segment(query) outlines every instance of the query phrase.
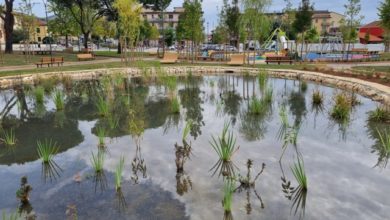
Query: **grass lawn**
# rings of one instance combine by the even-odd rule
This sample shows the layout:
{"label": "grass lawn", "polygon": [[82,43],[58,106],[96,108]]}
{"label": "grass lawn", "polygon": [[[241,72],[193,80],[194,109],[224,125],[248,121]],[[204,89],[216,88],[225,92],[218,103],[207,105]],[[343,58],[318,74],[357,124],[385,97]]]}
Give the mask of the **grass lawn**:
{"label": "grass lawn", "polygon": [[[107,57],[120,58],[121,56],[121,54],[119,54],[118,55],[117,50],[114,49],[110,51],[94,51],[94,54],[99,57]],[[136,52],[136,54],[145,55],[143,56],[148,56],[149,54],[145,52]]]}
{"label": "grass lawn", "polygon": [[357,67],[353,67],[353,69],[358,70],[370,71],[379,72],[389,73],[390,75],[390,66],[355,66]]}
{"label": "grass lawn", "polygon": [[[2,59],[0,57],[0,67],[5,66],[16,66],[32,64],[39,62],[42,57],[50,57],[50,55],[38,55],[30,56],[31,59],[28,61],[26,61],[26,56],[18,52],[14,52],[13,54],[3,54]],[[53,57],[64,57],[64,61],[67,62],[71,62],[78,61],[77,56],[76,54],[65,53],[59,52],[53,52]],[[99,57],[96,59],[104,59],[104,57]]]}

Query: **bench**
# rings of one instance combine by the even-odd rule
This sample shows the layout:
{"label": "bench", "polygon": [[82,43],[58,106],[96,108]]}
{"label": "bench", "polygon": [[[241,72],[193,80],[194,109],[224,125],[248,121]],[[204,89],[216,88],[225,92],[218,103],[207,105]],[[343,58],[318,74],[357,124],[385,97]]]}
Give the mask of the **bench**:
{"label": "bench", "polygon": [[52,59],[49,57],[42,57],[40,61],[41,62],[36,63],[38,69],[39,65],[42,69],[43,65],[47,65],[49,67],[51,64],[52,66]]}
{"label": "bench", "polygon": [[290,66],[293,62],[293,61],[290,57],[286,56],[267,56],[266,59],[266,64],[273,63],[278,63],[280,66],[280,63],[290,63]]}
{"label": "bench", "polygon": [[162,64],[172,64],[177,62],[178,58],[178,54],[176,53],[165,53],[163,59],[159,62]]}
{"label": "bench", "polygon": [[64,58],[62,57],[53,57],[52,60],[52,64],[57,64],[59,67],[61,65],[62,66],[64,62]]}
{"label": "bench", "polygon": [[226,63],[229,65],[239,66],[244,65],[245,55],[243,54],[234,54],[230,56],[232,57],[231,58],[230,62]]}
{"label": "bench", "polygon": [[84,60],[93,60],[96,58],[92,55],[94,54],[88,53],[86,54],[77,54],[77,57],[79,61]]}

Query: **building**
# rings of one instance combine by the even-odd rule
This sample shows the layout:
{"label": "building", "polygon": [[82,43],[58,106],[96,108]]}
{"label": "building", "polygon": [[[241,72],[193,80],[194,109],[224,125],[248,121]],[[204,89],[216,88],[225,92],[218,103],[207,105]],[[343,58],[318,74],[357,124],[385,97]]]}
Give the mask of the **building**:
{"label": "building", "polygon": [[360,27],[358,36],[359,36],[360,43],[366,44],[379,43],[383,43],[384,39],[384,30],[380,25],[380,21],[375,21]]}
{"label": "building", "polygon": [[[44,20],[39,18],[35,18],[34,26],[31,30],[29,34],[30,41],[33,42],[39,43],[43,43],[44,38],[48,36],[48,29],[47,24]],[[0,19],[0,33],[1,31],[0,38],[0,42],[1,44],[5,44],[5,38],[4,23],[2,19]],[[20,20],[20,16],[16,13],[15,18],[14,30],[19,30],[23,28]]]}
{"label": "building", "polygon": [[[316,29],[318,33],[322,35],[325,33],[330,34],[334,34],[338,32],[339,32],[339,28],[341,24],[342,19],[344,19],[344,15],[334,12],[326,10],[315,10],[314,12],[313,10],[312,22],[312,26]],[[287,18],[285,17],[285,13],[280,12],[277,12],[273,13],[267,13],[267,15],[275,20],[279,19],[281,20]]]}
{"label": "building", "polygon": [[[164,29],[167,29],[171,28],[176,29],[177,25],[178,25],[179,19],[180,14],[184,13],[184,8],[182,7],[175,7],[173,11],[170,11],[164,12]],[[148,21],[151,25],[155,26],[158,30],[162,30],[162,25],[161,12],[159,11],[155,11],[151,9],[147,8],[143,8],[142,15],[144,19]]]}

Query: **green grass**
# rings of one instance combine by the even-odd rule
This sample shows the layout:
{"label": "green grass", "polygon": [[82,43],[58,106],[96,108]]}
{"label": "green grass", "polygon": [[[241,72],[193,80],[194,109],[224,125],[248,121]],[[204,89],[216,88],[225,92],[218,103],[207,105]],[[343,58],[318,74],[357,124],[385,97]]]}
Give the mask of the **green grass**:
{"label": "green grass", "polygon": [[97,128],[98,142],[98,146],[100,147],[104,147],[105,145],[105,129],[101,127],[99,127]]}
{"label": "green grass", "polygon": [[296,180],[301,188],[307,190],[307,177],[306,175],[303,161],[300,161],[302,160],[298,158],[298,162],[296,163],[294,163],[293,167],[291,167],[292,172]]}
{"label": "green grass", "polygon": [[37,104],[43,104],[44,100],[44,96],[45,92],[44,88],[41,86],[39,86],[35,88],[34,92],[35,100]]}
{"label": "green grass", "polygon": [[229,132],[229,128],[230,124],[229,123],[225,123],[221,136],[218,136],[216,139],[213,135],[212,137],[212,141],[210,143],[213,149],[215,150],[219,157],[221,161],[226,162],[230,162],[234,153],[239,149],[236,146],[236,140],[233,135],[233,132]]}
{"label": "green grass", "polygon": [[50,163],[52,160],[54,156],[58,151],[59,149],[56,143],[51,140],[46,139],[43,141],[37,141],[37,151],[39,156],[43,163]]}
{"label": "green grass", "polygon": [[108,116],[110,112],[109,103],[107,102],[103,96],[99,96],[97,100],[96,104],[95,104],[98,111],[99,116],[103,117],[107,117]]}
{"label": "green grass", "polygon": [[[30,56],[31,59],[27,63],[26,60],[26,56],[20,53],[15,51],[13,54],[3,54],[3,59],[4,57],[3,63],[0,62],[0,66],[16,66],[34,64],[40,61],[42,57],[50,57],[50,55],[38,55]],[[64,61],[67,62],[73,61],[77,61],[77,57],[76,54],[64,53],[58,52],[54,52],[52,57],[64,57]]]}
{"label": "green grass", "polygon": [[[116,49],[112,49],[111,51],[94,51],[95,56],[102,57],[108,57],[117,58],[121,58],[121,54],[118,54]],[[149,56],[149,53],[145,52],[135,52],[135,53],[137,56],[141,55],[145,56]]]}
{"label": "green grass", "polygon": [[180,105],[179,101],[177,97],[174,97],[171,102],[171,112],[174,114],[179,114],[180,112]]}
{"label": "green grass", "polygon": [[95,155],[92,151],[91,155],[91,159],[90,157],[91,163],[93,168],[96,173],[102,173],[103,171],[105,158],[105,154],[104,151],[99,150],[97,154]]}
{"label": "green grass", "polygon": [[12,146],[16,145],[16,141],[17,142],[15,134],[13,130],[12,129],[8,132],[9,131],[3,131],[3,132],[1,140],[6,146]]}
{"label": "green grass", "polygon": [[224,195],[222,203],[223,203],[223,207],[225,212],[231,212],[232,208],[233,196],[235,188],[235,183],[233,179],[227,178],[224,182],[224,186],[223,191]]}
{"label": "green grass", "polygon": [[381,122],[389,122],[390,120],[390,111],[388,110],[384,107],[378,107],[373,111],[369,112],[369,119],[370,121]]}
{"label": "green grass", "polygon": [[115,186],[117,191],[121,189],[122,179],[122,175],[124,167],[125,158],[122,156],[120,159],[120,160],[117,166],[116,165],[115,176]]}
{"label": "green grass", "polygon": [[182,141],[185,141],[187,138],[191,130],[193,122],[190,118],[187,122],[186,120],[186,124],[184,128],[182,137]]}
{"label": "green grass", "polygon": [[312,104],[315,105],[319,105],[323,104],[323,93],[322,93],[318,90],[314,90],[312,94]]}
{"label": "green grass", "polygon": [[354,66],[356,67],[352,67],[352,69],[357,70],[361,70],[371,72],[379,72],[388,73],[389,76],[390,74],[390,66]]}
{"label": "green grass", "polygon": [[342,122],[346,122],[350,120],[351,105],[346,94],[341,93],[337,93],[334,98],[334,104],[331,111],[331,117],[337,120]]}
{"label": "green grass", "polygon": [[377,129],[377,131],[380,141],[381,145],[380,146],[382,150],[382,151],[386,153],[386,155],[389,155],[390,153],[390,132],[385,131],[383,134]]}
{"label": "green grass", "polygon": [[56,110],[59,111],[60,111],[64,109],[65,103],[64,105],[65,99],[64,93],[60,90],[58,88],[55,92],[54,90],[53,98],[54,104],[55,102]]}
{"label": "green grass", "polygon": [[266,111],[267,107],[267,103],[263,100],[265,99],[258,99],[255,97],[253,97],[250,102],[249,105],[249,111],[251,114],[260,115],[262,114]]}

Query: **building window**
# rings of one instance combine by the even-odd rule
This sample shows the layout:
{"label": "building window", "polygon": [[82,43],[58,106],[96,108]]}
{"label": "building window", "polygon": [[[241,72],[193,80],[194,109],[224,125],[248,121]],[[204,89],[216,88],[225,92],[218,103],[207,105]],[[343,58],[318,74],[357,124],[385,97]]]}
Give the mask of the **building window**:
{"label": "building window", "polygon": [[38,37],[38,42],[41,42],[41,37]]}
{"label": "building window", "polygon": [[173,15],[171,13],[169,16],[169,19],[173,19]]}
{"label": "building window", "polygon": [[36,33],[40,33],[40,28],[36,28]]}

